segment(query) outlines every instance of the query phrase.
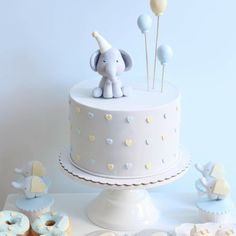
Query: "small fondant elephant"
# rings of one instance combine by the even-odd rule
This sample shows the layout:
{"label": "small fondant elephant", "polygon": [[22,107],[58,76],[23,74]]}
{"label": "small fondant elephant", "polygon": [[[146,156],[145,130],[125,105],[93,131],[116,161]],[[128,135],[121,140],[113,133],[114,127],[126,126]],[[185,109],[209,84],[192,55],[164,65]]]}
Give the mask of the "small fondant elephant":
{"label": "small fondant elephant", "polygon": [[208,162],[208,163],[204,165],[196,164],[195,166],[198,171],[203,175],[203,177],[207,178],[211,178],[211,177],[219,179],[223,179],[224,177],[224,170],[223,166],[222,166],[218,164],[216,164],[212,162]]}
{"label": "small fondant elephant", "polygon": [[205,187],[206,193],[208,196],[210,200],[221,200],[226,198],[230,193],[230,187],[228,183],[223,179],[210,179],[210,180],[203,177],[202,179],[201,177],[201,182],[203,187]]}
{"label": "small fondant elephant", "polygon": [[119,77],[122,72],[130,70],[132,66],[132,60],[128,53],[123,50],[121,50],[114,48],[98,33],[94,31],[93,36],[97,41],[100,49],[93,53],[90,59],[90,65],[93,70],[103,76],[100,82],[98,87],[93,90],[93,96],[96,98],[100,97],[109,98],[118,98],[124,96],[129,96],[130,92],[131,92],[129,87],[123,87]]}
{"label": "small fondant elephant", "polygon": [[43,178],[36,176],[29,176],[20,181],[16,181],[12,182],[12,185],[14,188],[23,190],[24,193],[26,198],[30,198],[28,199],[40,197],[48,193],[48,186],[43,179]]}
{"label": "small fondant elephant", "polygon": [[15,171],[17,173],[25,177],[32,176],[41,176],[39,177],[45,176],[46,172],[44,167],[41,162],[37,161],[31,161],[27,163],[24,167],[20,168],[16,168]]}

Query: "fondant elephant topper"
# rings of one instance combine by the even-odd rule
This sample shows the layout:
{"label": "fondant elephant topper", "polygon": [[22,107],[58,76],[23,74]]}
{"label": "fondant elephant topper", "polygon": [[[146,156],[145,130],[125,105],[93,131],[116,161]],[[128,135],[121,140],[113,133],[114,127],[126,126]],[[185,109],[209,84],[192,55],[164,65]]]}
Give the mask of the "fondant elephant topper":
{"label": "fondant elephant topper", "polygon": [[123,50],[118,49],[114,48],[97,32],[93,32],[92,35],[96,39],[100,49],[93,53],[90,59],[90,65],[93,70],[103,76],[100,82],[98,87],[93,90],[93,97],[97,98],[101,97],[106,98],[119,98],[125,96],[129,96],[132,90],[128,87],[123,87],[119,77],[122,73],[122,72],[130,70],[132,66],[132,60],[128,53]]}
{"label": "fondant elephant topper", "polygon": [[31,161],[26,164],[26,165],[21,168],[16,168],[15,171],[18,175],[19,174],[23,176],[23,177],[34,176],[38,176],[42,177],[46,175],[46,171],[44,166],[43,166],[41,162],[37,161]]}
{"label": "fondant elephant topper", "polygon": [[48,186],[44,180],[44,179],[38,176],[27,176],[29,177],[25,177],[23,180],[17,181],[12,182],[12,186],[17,189],[21,189],[24,193],[25,197],[29,199],[41,197],[46,194],[48,193]]}
{"label": "fondant elephant topper", "polygon": [[208,193],[208,198],[211,200],[222,200],[229,196],[230,192],[230,187],[226,180],[222,179],[208,179],[204,177],[200,179],[202,184],[205,188],[207,195]]}
{"label": "fondant elephant topper", "polygon": [[201,173],[203,177],[207,178],[211,178],[224,179],[224,169],[222,165],[211,162],[208,162],[208,163],[204,165],[196,164],[195,166],[197,170]]}

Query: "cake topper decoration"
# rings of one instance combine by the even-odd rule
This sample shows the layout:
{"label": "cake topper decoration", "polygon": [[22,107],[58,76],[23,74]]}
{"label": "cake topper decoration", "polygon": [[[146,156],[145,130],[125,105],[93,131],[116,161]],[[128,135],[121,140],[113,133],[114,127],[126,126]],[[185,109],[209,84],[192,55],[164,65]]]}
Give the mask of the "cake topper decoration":
{"label": "cake topper decoration", "polygon": [[195,167],[202,175],[204,177],[208,179],[212,177],[219,178],[219,179],[223,179],[224,177],[224,169],[222,165],[214,163],[215,162],[208,162],[208,163],[204,165],[196,164]]}
{"label": "cake topper decoration", "polygon": [[163,92],[164,87],[165,71],[167,65],[173,56],[173,52],[170,46],[166,45],[161,45],[158,49],[158,58],[162,66],[162,73],[161,88],[161,92]]}
{"label": "cake topper decoration", "polygon": [[157,22],[156,39],[155,53],[154,64],[154,70],[153,85],[153,89],[155,88],[155,84],[157,77],[157,53],[159,42],[159,37],[160,19],[160,15],[161,17],[164,13],[166,9],[167,5],[167,0],[151,0],[150,3],[151,8],[153,12],[157,17]]}
{"label": "cake topper decoration", "polygon": [[93,53],[90,59],[90,65],[93,70],[103,76],[100,82],[98,87],[93,90],[93,97],[97,98],[101,97],[109,99],[110,98],[119,98],[125,96],[129,96],[131,91],[129,87],[123,87],[119,77],[122,73],[122,72],[130,70],[132,66],[132,60],[128,53],[123,50],[118,49],[114,48],[97,32],[93,32],[92,35],[96,40],[100,49]]}
{"label": "cake topper decoration", "polygon": [[145,44],[146,62],[147,81],[147,90],[149,90],[150,73],[149,70],[149,53],[147,39],[147,34],[149,31],[152,25],[152,20],[150,16],[146,14],[144,14],[139,16],[137,22],[138,26],[142,33],[143,35],[144,33]]}
{"label": "cake topper decoration", "polygon": [[31,161],[27,163],[24,167],[20,168],[15,168],[15,171],[16,173],[21,175],[25,177],[32,176],[40,176],[42,177],[46,175],[46,173],[45,168],[40,161]]}
{"label": "cake topper decoration", "polygon": [[17,189],[21,189],[24,193],[26,198],[30,199],[33,198],[39,197],[46,194],[48,191],[48,187],[42,178],[41,178],[37,176],[29,176],[20,181],[16,181],[12,182],[12,186]]}

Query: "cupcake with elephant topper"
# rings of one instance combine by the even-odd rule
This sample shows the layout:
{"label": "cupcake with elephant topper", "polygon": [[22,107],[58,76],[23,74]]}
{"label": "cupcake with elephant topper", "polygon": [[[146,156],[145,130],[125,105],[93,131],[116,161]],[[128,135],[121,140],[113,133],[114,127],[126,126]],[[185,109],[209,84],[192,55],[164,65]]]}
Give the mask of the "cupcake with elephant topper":
{"label": "cupcake with elephant topper", "polygon": [[196,169],[201,173],[202,177],[196,181],[195,185],[197,190],[199,194],[199,199],[196,204],[198,208],[201,217],[204,222],[213,222],[230,223],[232,219],[232,213],[235,209],[235,205],[231,198],[230,193],[230,187],[224,176],[223,166],[210,162],[203,166],[199,165],[195,165]]}
{"label": "cupcake with elephant topper", "polygon": [[131,88],[123,86],[119,76],[125,71],[129,71],[132,67],[132,60],[129,54],[125,51],[120,49],[114,48],[97,32],[93,32],[92,35],[96,40],[99,46],[99,50],[95,51],[92,55],[90,59],[90,66],[94,71],[99,73],[102,77],[99,83],[98,87],[94,88],[92,93],[94,98],[100,98],[100,97],[108,99],[115,98],[120,98],[124,96],[129,96],[131,92]]}
{"label": "cupcake with elephant topper", "polygon": [[33,161],[28,163],[21,169],[15,169],[15,172],[23,176],[18,180],[12,182],[12,186],[17,189],[23,192],[23,195],[19,197],[16,201],[16,205],[19,210],[23,213],[28,216],[31,221],[32,221],[37,217],[44,213],[49,212],[55,200],[48,194],[48,190],[50,185],[50,181],[46,175],[45,177],[45,169],[41,163],[37,161]]}

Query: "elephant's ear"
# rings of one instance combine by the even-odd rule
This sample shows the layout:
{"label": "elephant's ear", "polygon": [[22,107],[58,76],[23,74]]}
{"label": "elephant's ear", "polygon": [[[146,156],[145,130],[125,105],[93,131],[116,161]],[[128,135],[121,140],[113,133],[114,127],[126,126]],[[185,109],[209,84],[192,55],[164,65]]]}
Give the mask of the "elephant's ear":
{"label": "elephant's ear", "polygon": [[132,67],[132,60],[129,54],[123,50],[120,50],[120,52],[125,63],[125,68],[126,66],[125,71],[126,71],[130,70]]}
{"label": "elephant's ear", "polygon": [[97,70],[97,65],[100,55],[101,54],[99,50],[98,50],[94,52],[90,58],[90,66],[92,69],[93,70],[96,72]]}

